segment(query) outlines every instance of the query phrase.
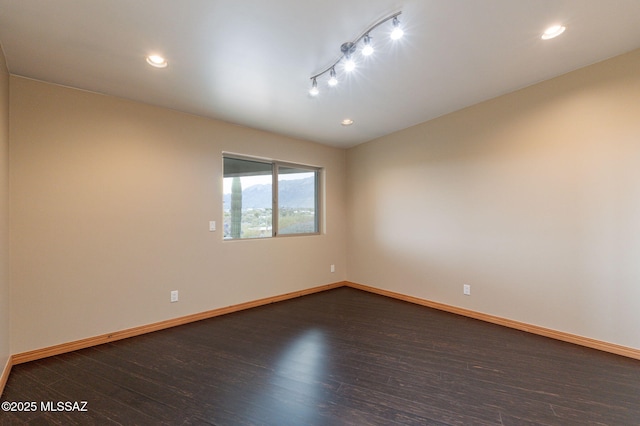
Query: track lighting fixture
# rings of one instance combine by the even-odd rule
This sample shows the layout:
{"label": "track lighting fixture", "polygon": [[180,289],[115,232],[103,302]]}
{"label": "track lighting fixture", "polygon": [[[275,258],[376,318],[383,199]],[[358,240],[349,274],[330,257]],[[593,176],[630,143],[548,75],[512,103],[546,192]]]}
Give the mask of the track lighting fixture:
{"label": "track lighting fixture", "polygon": [[364,56],[368,56],[372,54],[374,50],[371,44],[371,39],[369,35],[370,34],[366,34],[363,40],[364,44],[364,45],[361,52]]}
{"label": "track lighting fixture", "polygon": [[338,83],[338,77],[336,71],[336,65],[342,62],[342,69],[346,72],[350,72],[354,70],[357,65],[355,56],[358,50],[358,45],[362,40],[362,47],[359,52],[363,56],[368,56],[374,53],[374,48],[370,33],[385,22],[392,20],[392,30],[389,37],[393,40],[399,40],[404,34],[399,21],[398,16],[403,12],[397,12],[377,22],[369,28],[353,41],[343,43],[340,48],[341,52],[341,56],[331,65],[322,71],[309,78],[312,80],[312,86],[309,92],[311,96],[317,96],[319,92],[317,80],[325,74],[329,73],[329,78],[327,82],[329,86],[336,86]]}
{"label": "track lighting fixture", "polygon": [[353,71],[356,67],[356,64],[354,60],[350,57],[346,57],[345,59],[344,68],[345,71],[349,72]]}
{"label": "track lighting fixture", "polygon": [[[350,72],[354,70],[356,66],[355,62],[352,56],[356,49],[355,43],[351,42],[346,42],[341,45],[341,51],[343,55],[344,59],[344,71]],[[334,67],[331,68],[334,69]]]}
{"label": "track lighting fixture", "polygon": [[330,71],[330,77],[328,81],[329,86],[333,86],[337,85],[338,82],[335,69],[333,66]]}
{"label": "track lighting fixture", "polygon": [[313,78],[312,86],[310,90],[309,89],[309,94],[312,96],[316,96],[319,94],[319,90],[317,86],[317,83],[316,78]]}
{"label": "track lighting fixture", "polygon": [[400,39],[403,35],[404,33],[402,29],[400,28],[399,21],[396,16],[393,19],[393,29],[390,36],[392,40],[396,40]]}

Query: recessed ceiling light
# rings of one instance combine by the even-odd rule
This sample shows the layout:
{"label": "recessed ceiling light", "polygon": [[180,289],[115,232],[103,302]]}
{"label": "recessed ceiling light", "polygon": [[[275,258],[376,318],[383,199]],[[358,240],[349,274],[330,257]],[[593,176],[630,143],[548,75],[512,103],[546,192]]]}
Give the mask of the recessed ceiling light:
{"label": "recessed ceiling light", "polygon": [[546,40],[554,38],[562,34],[566,29],[566,27],[558,24],[547,28],[544,32],[541,37],[544,40]]}
{"label": "recessed ceiling light", "polygon": [[152,66],[158,68],[163,68],[167,67],[168,64],[165,58],[162,57],[157,55],[148,55],[146,59],[147,63]]}
{"label": "recessed ceiling light", "polygon": [[341,125],[344,126],[349,126],[353,124],[355,122],[351,119],[345,119],[341,121]]}

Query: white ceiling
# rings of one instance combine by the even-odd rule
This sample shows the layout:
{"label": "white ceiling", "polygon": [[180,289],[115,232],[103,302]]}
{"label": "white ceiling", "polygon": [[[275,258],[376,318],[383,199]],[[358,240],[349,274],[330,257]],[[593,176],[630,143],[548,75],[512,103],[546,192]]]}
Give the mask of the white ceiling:
{"label": "white ceiling", "polygon": [[[640,47],[640,0],[325,0],[321,1],[271,0],[0,0],[0,38],[11,74],[125,98],[340,147],[350,147],[479,102]],[[377,49],[375,56],[335,88],[328,90],[325,79],[318,82],[322,93],[316,98],[309,97],[310,77],[339,59],[341,43],[351,41],[380,19],[399,10],[406,37],[393,44],[386,39],[391,24],[382,25],[372,33]],[[564,22],[568,31],[554,40],[542,41],[539,36],[549,24]],[[145,63],[145,56],[154,52],[165,56],[170,66],[156,70]],[[350,128],[339,125],[345,117],[356,121]]]}

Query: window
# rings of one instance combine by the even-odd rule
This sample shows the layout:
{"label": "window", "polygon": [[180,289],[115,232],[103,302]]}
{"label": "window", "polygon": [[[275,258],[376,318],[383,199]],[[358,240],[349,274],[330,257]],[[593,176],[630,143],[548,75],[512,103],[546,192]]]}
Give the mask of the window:
{"label": "window", "polygon": [[273,237],[288,235],[306,235],[319,233],[319,183],[320,169],[308,166],[272,161],[223,155],[223,175],[224,239],[243,239]]}

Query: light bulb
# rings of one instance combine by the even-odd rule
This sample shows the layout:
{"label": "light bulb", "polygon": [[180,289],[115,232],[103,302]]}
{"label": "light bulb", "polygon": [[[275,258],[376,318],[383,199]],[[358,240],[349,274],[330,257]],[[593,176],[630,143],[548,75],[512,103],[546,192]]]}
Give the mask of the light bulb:
{"label": "light bulb", "polygon": [[367,33],[364,38],[364,46],[362,49],[362,53],[364,56],[368,56],[372,54],[374,50],[371,44],[371,40],[369,35]]}
{"label": "light bulb", "polygon": [[315,77],[313,80],[311,89],[309,90],[309,94],[312,96],[316,96],[319,94],[319,90],[317,86],[317,82]]}
{"label": "light bulb", "polygon": [[338,83],[337,76],[336,78],[336,73],[334,68],[332,68],[330,72],[330,77],[328,81],[329,86],[336,86]]}
{"label": "light bulb", "polygon": [[350,57],[346,57],[346,62],[345,60],[344,67],[345,71],[350,72],[354,70],[356,66],[356,64],[354,60]]}
{"label": "light bulb", "polygon": [[391,40],[396,40],[400,39],[403,35],[404,33],[402,29],[400,28],[398,18],[394,16],[393,21],[393,29],[390,35]]}

